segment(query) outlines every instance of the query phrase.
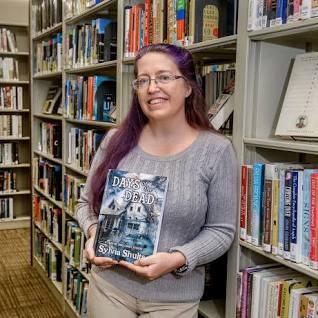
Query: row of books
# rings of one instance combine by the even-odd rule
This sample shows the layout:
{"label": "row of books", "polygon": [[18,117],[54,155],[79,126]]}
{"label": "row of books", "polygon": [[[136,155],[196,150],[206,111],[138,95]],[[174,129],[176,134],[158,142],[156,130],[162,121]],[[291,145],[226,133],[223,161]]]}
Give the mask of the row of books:
{"label": "row of books", "polygon": [[297,263],[302,263],[309,266],[314,269],[318,269],[318,223],[318,169],[314,169],[316,165],[285,163],[256,163],[253,165],[242,165],[242,171],[241,188],[240,237],[241,239],[258,246],[262,246],[265,251],[280,256]]}
{"label": "row of books", "polygon": [[66,64],[68,68],[75,68],[104,62],[116,59],[117,45],[117,22],[110,19],[103,18],[99,18],[90,21],[86,21],[85,24],[76,25],[68,28],[67,32],[66,45],[67,59]]}
{"label": "row of books", "polygon": [[254,317],[265,318],[279,317],[282,318],[299,318],[316,317],[316,313],[318,308],[318,282],[315,280],[286,267],[276,264],[267,264],[248,267],[241,270],[238,275],[238,292],[237,317],[244,318]]}
{"label": "row of books", "polygon": [[88,172],[92,159],[96,152],[101,142],[105,132],[100,130],[87,130],[79,128],[71,127],[68,138],[69,141],[68,146],[68,158],[67,163],[85,172]]}
{"label": "row of books", "polygon": [[289,23],[314,17],[318,16],[318,6],[317,1],[313,0],[292,1],[288,0],[269,1],[259,0],[249,0],[248,19],[248,30],[258,30],[264,28],[282,24]]}
{"label": "row of books", "polygon": [[15,110],[22,110],[23,108],[23,88],[20,86],[1,86],[0,89],[0,110],[4,110],[8,109]]}
{"label": "row of books", "polygon": [[94,6],[104,1],[102,0],[64,0],[64,15],[66,19],[75,16],[73,15],[77,15]]}
{"label": "row of books", "polygon": [[[124,10],[124,57],[132,57],[142,47],[152,43],[157,43],[164,40],[170,43],[185,46],[195,43],[214,39],[234,34],[234,25],[236,20],[235,5],[233,0],[222,1],[212,0],[197,1],[191,0],[168,0],[164,3],[157,0],[146,0],[142,2],[132,5],[125,5]],[[161,24],[163,21],[163,28]]]}
{"label": "row of books", "polygon": [[37,0],[32,2],[32,21],[34,21],[33,29],[33,33],[43,32],[47,29],[52,27],[61,22],[62,22],[62,0]]}
{"label": "row of books", "polygon": [[54,205],[46,199],[36,194],[33,196],[34,212],[34,219],[36,223],[41,229],[43,231],[54,241],[62,244],[62,210]]}
{"label": "row of books", "polygon": [[62,173],[61,166],[56,164],[52,164],[51,162],[35,157],[37,158],[33,158],[33,184],[37,185],[43,192],[53,198],[54,200],[61,201],[62,195]]}
{"label": "row of books", "polygon": [[15,58],[7,57],[1,58],[0,56],[0,80],[19,80],[19,71],[18,60]]}
{"label": "row of books", "polygon": [[68,214],[75,216],[75,208],[79,198],[84,188],[86,182],[84,178],[78,178],[74,176],[66,174],[64,176],[64,205],[67,210]]}
{"label": "row of books", "polygon": [[0,146],[0,164],[2,165],[19,164],[19,147],[17,143],[1,143]]}
{"label": "row of books", "polygon": [[89,282],[77,269],[73,267],[69,264],[66,264],[66,274],[65,285],[66,297],[74,308],[75,310],[81,318],[88,318],[87,305],[87,299]]}
{"label": "row of books", "polygon": [[6,192],[4,193],[11,192],[16,192],[17,190],[17,174],[11,169],[7,169],[5,170],[1,169],[0,172],[0,192]]}
{"label": "row of books", "polygon": [[0,136],[3,137],[22,137],[22,116],[20,115],[0,115]]}
{"label": "row of books", "polygon": [[66,117],[68,118],[80,120],[91,120],[109,122],[115,122],[116,96],[116,83],[114,78],[107,76],[95,75],[97,76],[79,76],[74,79],[68,79],[65,83],[65,91],[64,112]]}
{"label": "row of books", "polygon": [[207,105],[210,106],[214,104],[218,98],[235,78],[235,63],[230,64],[220,64],[206,65],[201,68],[200,73],[201,73],[203,90]]}
{"label": "row of books", "polygon": [[14,219],[13,202],[13,198],[11,197],[9,198],[1,198],[0,201],[0,221],[3,220],[12,220]]}
{"label": "row of books", "polygon": [[84,256],[84,248],[86,240],[84,233],[80,228],[76,222],[72,220],[67,220],[66,223],[65,234],[66,232],[65,243],[65,250],[67,254],[69,261],[70,265],[74,266],[81,270],[85,271],[87,267],[87,262]]}
{"label": "row of books", "polygon": [[45,122],[41,121],[38,127],[39,127],[38,150],[41,152],[51,155],[55,158],[62,158],[62,128],[60,124],[54,123]]}
{"label": "row of books", "polygon": [[43,41],[36,44],[36,63],[35,68],[36,73],[53,72],[62,71],[62,33],[58,33],[47,41]]}
{"label": "row of books", "polygon": [[0,28],[0,52],[18,52],[16,37],[16,34],[11,30],[4,28]]}
{"label": "row of books", "polygon": [[44,234],[37,228],[35,228],[34,235],[34,254],[38,261],[42,264],[49,279],[56,282],[62,282],[62,252],[54,246]]}

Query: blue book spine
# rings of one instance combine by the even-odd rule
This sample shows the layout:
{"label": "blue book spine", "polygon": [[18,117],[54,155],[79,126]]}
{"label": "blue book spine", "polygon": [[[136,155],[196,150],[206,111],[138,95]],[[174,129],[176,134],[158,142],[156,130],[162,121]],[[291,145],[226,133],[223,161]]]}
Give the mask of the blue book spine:
{"label": "blue book spine", "polygon": [[261,163],[255,163],[253,166],[253,195],[252,218],[252,244],[259,246],[261,245],[263,228],[262,224],[263,218],[263,199],[264,179],[264,175],[265,165]]}
{"label": "blue book spine", "polygon": [[290,241],[291,247],[290,245],[291,256],[291,260],[295,261],[296,259],[296,251],[298,238],[297,237],[297,216],[298,196],[298,171],[292,171],[292,185],[291,206],[291,228]]}
{"label": "blue book spine", "polygon": [[284,213],[284,250],[283,257],[286,259],[290,259],[290,247],[291,225],[291,211],[292,189],[292,171],[288,170],[285,173],[285,192]]}
{"label": "blue book spine", "polygon": [[287,6],[288,0],[279,0],[277,1],[276,16],[276,24],[285,24],[287,19],[287,14],[286,9],[287,11]]}

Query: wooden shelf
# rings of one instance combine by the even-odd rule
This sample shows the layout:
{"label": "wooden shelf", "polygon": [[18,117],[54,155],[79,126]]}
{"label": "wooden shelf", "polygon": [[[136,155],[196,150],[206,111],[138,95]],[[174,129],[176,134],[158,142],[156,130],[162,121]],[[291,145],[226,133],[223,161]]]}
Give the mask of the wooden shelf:
{"label": "wooden shelf", "polygon": [[318,142],[305,142],[289,140],[285,140],[277,138],[249,138],[245,137],[243,140],[245,145],[257,147],[262,148],[275,149],[283,151],[298,152],[318,155]]}
{"label": "wooden shelf", "polygon": [[61,115],[48,114],[40,113],[37,113],[33,114],[33,116],[41,119],[45,119],[56,120],[61,121],[63,120],[63,116]]}
{"label": "wooden shelf", "polygon": [[30,227],[30,217],[18,217],[18,218],[11,220],[13,219],[0,219],[0,230],[5,230],[21,228],[26,228]]}
{"label": "wooden shelf", "polygon": [[47,276],[47,273],[43,265],[40,261],[36,256],[33,256],[33,266],[37,271],[40,275],[42,279],[45,283],[46,285],[53,294],[57,301],[62,305],[63,305],[62,291],[62,282],[58,282],[50,280]]}
{"label": "wooden shelf", "polygon": [[0,52],[0,58],[1,56],[16,57],[25,57],[23,56],[27,57],[29,56],[29,52]]}
{"label": "wooden shelf", "polygon": [[89,172],[86,172],[78,168],[73,166],[74,165],[68,164],[64,164],[65,168],[69,169],[85,177],[87,177],[88,173]]}
{"label": "wooden shelf", "polygon": [[117,1],[115,0],[105,0],[100,3],[86,10],[79,14],[65,20],[65,23],[68,25],[77,24],[75,23],[82,21],[80,20],[86,19],[90,17],[95,17],[93,16],[97,13],[101,14],[103,12],[108,13],[107,9],[112,8],[110,7],[117,8]]}
{"label": "wooden shelf", "polygon": [[0,136],[0,141],[26,141],[30,140],[30,137],[21,137],[5,136]]}
{"label": "wooden shelf", "polygon": [[0,164],[0,169],[8,169],[23,168],[29,168],[31,165],[28,163],[22,163],[18,164]]}
{"label": "wooden shelf", "polygon": [[0,26],[3,27],[12,27],[27,28],[25,29],[29,28],[29,24],[25,24],[21,23],[22,24],[16,23],[0,23]]}
{"label": "wooden shelf", "polygon": [[63,206],[62,201],[58,201],[53,198],[49,195],[45,193],[44,192],[43,190],[38,187],[38,186],[33,184],[34,189],[40,194],[47,199],[52,203],[61,209],[63,209]]}
{"label": "wooden shelf", "polygon": [[11,79],[13,80],[8,80],[0,79],[0,86],[1,84],[10,85],[28,85],[30,82],[27,80],[17,80]]}
{"label": "wooden shelf", "polygon": [[43,158],[47,159],[60,165],[63,165],[63,163],[62,159],[56,158],[55,159],[52,155],[48,154],[38,151],[34,150],[36,151],[33,151],[35,154]]}
{"label": "wooden shelf", "polygon": [[274,255],[270,253],[266,252],[260,247],[255,246],[249,243],[242,241],[240,241],[240,246],[241,246],[266,257],[274,261],[293,269],[304,274],[313,278],[318,279],[318,270],[314,270],[312,269],[308,266],[302,264],[298,264],[282,258],[282,257]]}
{"label": "wooden shelf", "polygon": [[37,73],[33,75],[33,79],[47,79],[51,78],[62,77],[62,72],[60,71],[57,71],[53,72],[47,72]]}
{"label": "wooden shelf", "polygon": [[38,41],[50,36],[56,33],[61,32],[62,32],[62,21],[54,26],[36,34],[32,36],[32,40],[34,41]]}
{"label": "wooden shelf", "polygon": [[77,221],[77,219],[75,215],[70,213],[68,209],[64,207],[64,211],[67,215],[68,216],[72,218],[73,220]]}
{"label": "wooden shelf", "polygon": [[6,192],[0,192],[0,197],[15,196],[23,195],[27,195],[31,194],[31,191],[29,190],[19,190],[21,191],[9,192],[10,191]]}
{"label": "wooden shelf", "polygon": [[92,126],[98,128],[113,128],[117,127],[117,124],[106,122],[95,121],[89,120],[81,120],[65,118],[66,122],[79,125],[83,125]]}
{"label": "wooden shelf", "polygon": [[65,69],[65,72],[71,74],[83,73],[88,72],[93,72],[105,69],[108,69],[113,68],[115,72],[117,64],[117,60],[113,60],[111,61],[107,61],[102,63],[98,63],[89,65],[76,67],[72,68]]}
{"label": "wooden shelf", "polygon": [[[259,30],[248,32],[248,35],[251,40],[266,40],[276,38],[285,37],[287,36],[295,39],[295,35],[298,35],[309,32],[314,32],[318,31],[318,17],[311,18],[304,20],[296,21],[291,23],[273,26]],[[302,40],[299,37],[298,40]]]}
{"label": "wooden shelf", "polygon": [[0,113],[28,113],[31,111],[28,109],[17,109],[19,110],[13,109],[4,109],[0,108]]}
{"label": "wooden shelf", "polygon": [[43,229],[39,223],[35,222],[34,223],[34,224],[39,231],[44,234],[49,241],[62,253],[63,253],[63,247],[61,243],[55,241],[47,231]]}

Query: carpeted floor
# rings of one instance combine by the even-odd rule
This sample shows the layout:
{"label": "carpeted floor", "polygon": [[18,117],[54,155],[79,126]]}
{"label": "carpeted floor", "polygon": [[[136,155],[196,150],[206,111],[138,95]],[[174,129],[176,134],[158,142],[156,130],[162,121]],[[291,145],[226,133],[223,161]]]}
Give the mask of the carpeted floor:
{"label": "carpeted floor", "polygon": [[10,230],[0,231],[0,318],[52,318],[63,317],[61,310],[59,305],[42,280],[37,272],[30,265],[30,240],[29,242],[30,233],[28,229],[19,229],[17,230]]}

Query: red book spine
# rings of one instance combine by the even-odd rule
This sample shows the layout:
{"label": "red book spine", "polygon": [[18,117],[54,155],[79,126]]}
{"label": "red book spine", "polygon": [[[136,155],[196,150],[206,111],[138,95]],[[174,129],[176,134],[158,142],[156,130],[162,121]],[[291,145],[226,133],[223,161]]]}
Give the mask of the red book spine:
{"label": "red book spine", "polygon": [[93,116],[93,76],[89,76],[88,79],[87,96],[87,118],[88,120],[92,120]]}
{"label": "red book spine", "polygon": [[151,0],[145,0],[145,8],[144,25],[144,45],[146,46],[150,44],[150,29],[151,11]]}
{"label": "red book spine", "polygon": [[311,176],[311,180],[310,201],[310,267],[314,269],[318,269],[318,173],[313,173]]}
{"label": "red book spine", "polygon": [[245,240],[246,238],[246,221],[247,203],[248,179],[248,170],[246,165],[243,165],[241,169],[241,195],[240,199],[241,203],[240,208],[240,239]]}

